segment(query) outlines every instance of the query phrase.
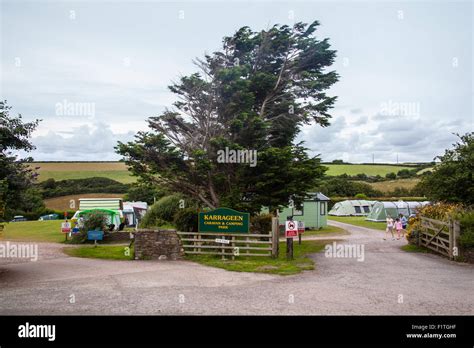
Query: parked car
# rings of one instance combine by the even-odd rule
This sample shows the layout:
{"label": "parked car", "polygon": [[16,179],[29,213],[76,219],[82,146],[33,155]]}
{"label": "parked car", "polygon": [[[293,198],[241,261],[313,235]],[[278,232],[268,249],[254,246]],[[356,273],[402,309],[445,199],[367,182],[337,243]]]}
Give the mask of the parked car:
{"label": "parked car", "polygon": [[27,221],[27,220],[24,216],[18,215],[17,216],[13,216],[15,217],[10,221],[12,222],[16,222]]}
{"label": "parked car", "polygon": [[37,220],[41,221],[50,220],[56,220],[60,217],[59,216],[58,214],[49,214],[47,215],[42,216]]}

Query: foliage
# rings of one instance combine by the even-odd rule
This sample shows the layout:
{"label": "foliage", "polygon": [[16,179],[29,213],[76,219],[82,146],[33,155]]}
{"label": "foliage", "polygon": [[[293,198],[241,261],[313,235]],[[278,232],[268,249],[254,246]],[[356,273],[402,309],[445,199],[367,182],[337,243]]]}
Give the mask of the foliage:
{"label": "foliage", "polygon": [[139,227],[158,227],[163,225],[174,221],[174,217],[180,208],[180,204],[182,199],[182,196],[176,194],[163,197],[150,207],[150,208],[142,219]]}
{"label": "foliage", "polygon": [[362,193],[359,193],[355,195],[354,198],[360,200],[366,200],[368,199],[367,195],[366,195]]}
{"label": "foliage", "polygon": [[446,149],[444,155],[436,157],[441,162],[435,166],[431,174],[423,176],[422,179],[418,185],[426,194],[430,200],[437,200],[458,203],[463,203],[469,205],[474,204],[474,183],[473,179],[474,167],[474,131],[463,135],[458,135],[459,141],[454,144],[452,149]]}
{"label": "foliage", "polygon": [[199,212],[197,208],[190,207],[188,208],[180,209],[175,213],[174,218],[174,225],[178,231],[189,232],[198,232],[198,216]]}
{"label": "foliage", "polygon": [[272,219],[273,215],[271,214],[260,214],[252,216],[251,215],[250,224],[250,232],[255,233],[260,233],[264,234],[270,232],[272,229]]}
{"label": "foliage", "polygon": [[[201,72],[183,77],[169,88],[180,99],[174,103],[175,110],[167,110],[160,115],[148,119],[150,132],[139,132],[134,142],[118,143],[117,152],[123,156],[132,173],[146,180],[196,199],[209,208],[224,206],[253,213],[259,212],[263,206],[269,206],[273,212],[279,207],[287,205],[290,195],[297,204],[302,202],[306,195],[324,173],[319,157],[309,157],[301,143],[293,144],[303,125],[314,123],[324,126],[329,125],[330,111],[336,98],[326,95],[327,90],[339,79],[337,73],[328,69],[334,61],[336,53],[330,47],[328,39],[319,40],[314,36],[319,23],[315,21],[309,25],[297,22],[292,28],[286,25],[275,25],[269,29],[255,32],[248,27],[241,28],[233,36],[224,38],[222,49],[195,61]],[[257,151],[257,166],[218,160],[218,152],[225,149]]]}
{"label": "foliage", "polygon": [[141,201],[146,202],[150,205],[154,203],[165,195],[164,190],[160,189],[155,185],[149,184],[139,180],[139,182],[132,184],[129,188],[124,198],[125,201]]}
{"label": "foliage", "polygon": [[56,181],[51,178],[39,183],[38,185],[44,198],[49,198],[70,195],[90,193],[126,193],[130,186],[108,178],[98,177],[90,177],[92,178],[78,179],[73,179]]}
{"label": "foliage", "polygon": [[395,173],[391,172],[389,173],[388,173],[385,175],[386,179],[393,180],[395,180],[397,176]]}
{"label": "foliage", "polygon": [[107,215],[99,211],[95,211],[97,212],[92,212],[88,213],[83,216],[84,220],[84,225],[80,229],[79,233],[73,234],[73,237],[71,243],[84,243],[87,239],[87,232],[94,230],[107,231],[108,227],[107,226]]}
{"label": "foliage", "polygon": [[468,210],[458,214],[456,217],[460,222],[461,232],[459,239],[459,243],[461,247],[466,248],[474,248],[474,210]]}
{"label": "foliage", "polygon": [[33,161],[31,157],[19,158],[14,152],[29,152],[35,149],[29,139],[37,126],[40,120],[24,123],[20,114],[17,118],[9,115],[11,107],[6,104],[6,101],[0,101],[0,182],[2,182],[2,194],[0,198],[0,204],[3,208],[3,219],[7,220],[11,219],[15,212],[23,210],[27,211],[33,208],[29,206],[31,198],[35,198],[34,194],[31,190],[36,174],[27,164]]}
{"label": "foliage", "polygon": [[368,197],[383,196],[382,192],[374,189],[368,184],[359,182],[355,182],[347,179],[341,176],[337,177],[329,177],[323,180],[314,190],[319,191],[328,196],[334,196],[353,197],[358,194],[364,194]]}

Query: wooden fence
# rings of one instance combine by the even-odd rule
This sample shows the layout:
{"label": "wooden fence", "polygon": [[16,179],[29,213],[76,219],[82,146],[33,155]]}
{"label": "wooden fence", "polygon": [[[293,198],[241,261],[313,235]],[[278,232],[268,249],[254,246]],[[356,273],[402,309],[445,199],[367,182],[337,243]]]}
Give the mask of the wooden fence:
{"label": "wooden fence", "polygon": [[460,226],[459,221],[454,220],[444,221],[436,220],[421,216],[421,230],[418,237],[418,245],[428,248],[452,259],[459,255],[457,242],[460,232]]}
{"label": "wooden fence", "polygon": [[228,233],[222,234],[210,232],[177,232],[182,242],[185,254],[190,255],[220,255],[224,260],[227,255],[233,259],[240,256],[278,257],[278,218],[272,218],[272,231],[268,233],[257,234],[245,233]]}

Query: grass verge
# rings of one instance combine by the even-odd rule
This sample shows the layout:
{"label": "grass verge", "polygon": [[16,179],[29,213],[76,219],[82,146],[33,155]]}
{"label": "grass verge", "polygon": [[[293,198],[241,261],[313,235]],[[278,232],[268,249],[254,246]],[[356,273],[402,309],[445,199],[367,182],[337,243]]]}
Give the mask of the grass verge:
{"label": "grass verge", "polygon": [[406,244],[408,245],[401,246],[401,249],[407,252],[416,252],[427,253],[430,251],[426,248],[422,247],[412,244]]}
{"label": "grass verge", "polygon": [[366,221],[364,216],[328,216],[328,219],[334,221],[341,222],[357,226],[385,231],[386,227],[386,225],[384,222],[380,222]]}
{"label": "grass verge", "polygon": [[275,259],[268,257],[239,257],[234,260],[221,260],[221,256],[205,255],[192,255],[186,256],[186,259],[208,266],[220,268],[230,271],[263,273],[283,275],[291,275],[299,273],[306,270],[312,270],[315,268],[314,261],[307,255],[322,251],[325,245],[333,241],[325,240],[302,241],[302,245],[298,245],[297,240],[295,240],[294,247],[294,260],[286,260],[286,242],[280,242],[279,247],[279,257]]}
{"label": "grass verge", "polygon": [[[133,260],[134,258],[133,248],[128,250],[128,245],[100,245],[96,247],[88,245],[80,245],[82,246],[64,248],[63,251],[67,255],[75,257],[92,258],[102,259],[119,260]],[[129,254],[127,256],[127,249]]]}

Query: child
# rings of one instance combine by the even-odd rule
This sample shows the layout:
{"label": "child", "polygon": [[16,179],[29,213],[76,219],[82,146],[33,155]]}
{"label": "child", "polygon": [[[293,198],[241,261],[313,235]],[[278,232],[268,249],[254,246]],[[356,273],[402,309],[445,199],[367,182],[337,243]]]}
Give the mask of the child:
{"label": "child", "polygon": [[[387,216],[386,220],[387,224],[386,230],[386,234],[390,232],[392,236],[392,240],[394,240],[394,235],[393,230],[394,222],[391,216]],[[385,236],[383,239],[384,240],[386,240]]]}
{"label": "child", "polygon": [[395,228],[397,232],[398,237],[397,239],[398,241],[401,237],[401,231],[403,230],[403,226],[402,223],[398,217],[395,222]]}

